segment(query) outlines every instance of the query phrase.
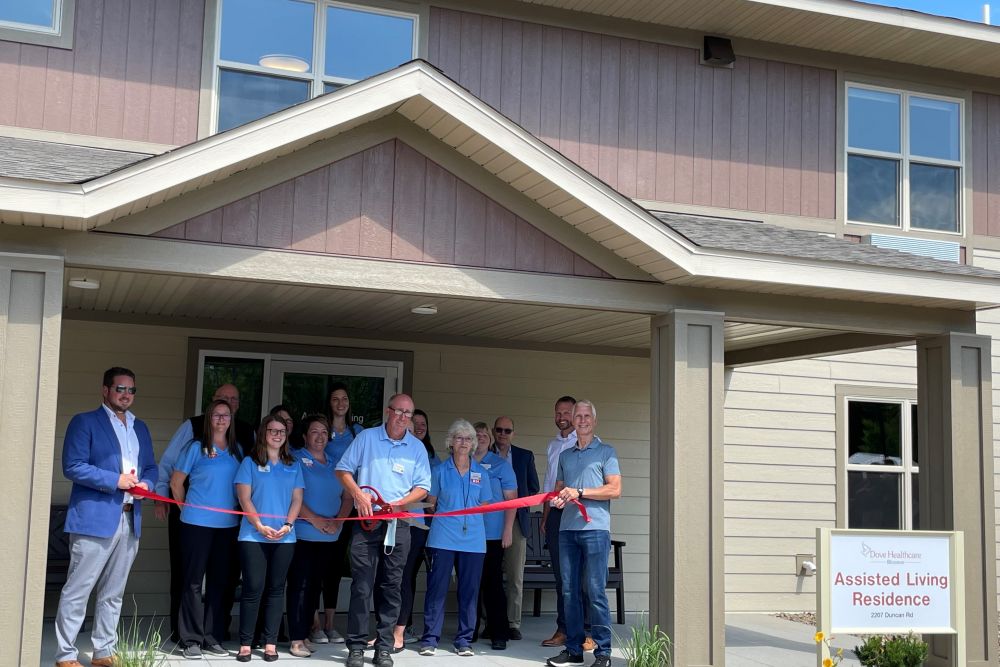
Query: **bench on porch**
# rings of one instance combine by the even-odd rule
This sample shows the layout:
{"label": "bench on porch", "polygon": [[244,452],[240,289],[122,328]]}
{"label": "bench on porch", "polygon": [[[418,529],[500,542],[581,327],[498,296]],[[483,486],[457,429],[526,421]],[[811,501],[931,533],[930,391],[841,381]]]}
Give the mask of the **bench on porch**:
{"label": "bench on porch", "polygon": [[67,579],[70,560],[69,536],[64,530],[68,507],[67,505],[51,505],[50,510],[45,586],[45,591],[60,591]]}
{"label": "bench on porch", "polygon": [[[556,584],[552,568],[551,557],[542,532],[542,512],[531,512],[529,516],[529,533],[526,537],[526,560],[524,574],[524,590],[533,590],[533,616],[539,617],[541,609],[541,596],[543,590],[556,590]],[[611,540],[613,556],[608,568],[607,588],[615,590],[617,624],[625,624],[623,553],[624,541]]]}

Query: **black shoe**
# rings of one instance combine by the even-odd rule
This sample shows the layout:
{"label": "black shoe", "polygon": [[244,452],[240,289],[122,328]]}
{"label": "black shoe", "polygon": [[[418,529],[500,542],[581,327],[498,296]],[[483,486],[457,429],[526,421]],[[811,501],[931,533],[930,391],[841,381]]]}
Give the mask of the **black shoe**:
{"label": "black shoe", "polygon": [[236,656],[236,660],[240,662],[250,662],[252,657],[252,653],[240,654],[238,653]]}
{"label": "black shoe", "polygon": [[382,649],[376,651],[373,663],[375,667],[393,667],[393,660],[389,651]]}
{"label": "black shoe", "polygon": [[198,660],[202,659],[202,652],[201,647],[196,644],[191,644],[183,648],[182,654],[185,659],[194,660]]}
{"label": "black shoe", "polygon": [[559,655],[549,659],[545,662],[551,667],[572,667],[580,665],[583,665],[583,658],[582,654],[571,654],[569,651],[563,650]]}
{"label": "black shoe", "polygon": [[592,667],[610,667],[611,660],[609,655],[595,655],[595,659],[591,666]]}
{"label": "black shoe", "polygon": [[231,655],[229,651],[219,644],[213,644],[211,645],[203,646],[202,651],[213,656],[225,657],[229,657]]}
{"label": "black shoe", "polygon": [[279,656],[277,652],[273,653],[268,653],[264,652],[263,658],[265,662],[272,662],[277,661]]}
{"label": "black shoe", "polygon": [[492,640],[491,645],[491,650],[506,650],[507,646],[507,642],[504,640]]}
{"label": "black shoe", "polygon": [[522,635],[519,629],[511,627],[508,632],[508,638],[511,640],[522,640]]}
{"label": "black shoe", "polygon": [[346,663],[346,667],[364,667],[364,656],[363,649],[359,648],[350,648],[348,657]]}

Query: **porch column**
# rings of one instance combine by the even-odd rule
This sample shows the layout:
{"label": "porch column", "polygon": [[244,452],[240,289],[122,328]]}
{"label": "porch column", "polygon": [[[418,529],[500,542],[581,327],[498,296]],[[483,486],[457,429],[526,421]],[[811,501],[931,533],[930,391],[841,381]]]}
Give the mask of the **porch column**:
{"label": "porch column", "polygon": [[[972,666],[997,665],[997,609],[994,488],[994,461],[992,427],[991,340],[988,336],[953,333],[919,340],[917,348],[918,396],[919,528],[930,530],[964,531],[965,555],[965,608],[967,665]],[[950,638],[938,636],[931,643],[927,665],[957,665]]]}
{"label": "porch column", "polygon": [[57,257],[0,253],[0,443],[4,458],[3,513],[7,529],[0,543],[0,558],[5,574],[0,580],[0,636],[8,643],[6,649],[11,664],[39,664],[48,536],[49,510],[53,462],[62,303],[63,260]]}
{"label": "porch column", "polygon": [[673,643],[673,664],[679,667],[724,666],[723,431],[724,375],[723,314],[678,310],[652,320],[651,358],[650,621],[668,633]]}

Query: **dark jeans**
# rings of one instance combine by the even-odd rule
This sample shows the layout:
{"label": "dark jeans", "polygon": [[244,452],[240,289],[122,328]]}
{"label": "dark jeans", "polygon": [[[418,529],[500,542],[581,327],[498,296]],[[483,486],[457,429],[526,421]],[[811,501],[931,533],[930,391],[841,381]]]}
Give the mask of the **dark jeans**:
{"label": "dark jeans", "polygon": [[[565,608],[564,599],[561,593],[561,575],[559,541],[560,526],[563,509],[552,507],[549,511],[545,524],[545,541],[550,554],[553,572],[556,585],[557,599],[557,631],[566,634]],[[584,591],[584,626],[586,634],[589,635],[591,626],[590,622],[589,601]]]}
{"label": "dark jeans", "polygon": [[[355,521],[346,521],[337,540],[329,562],[325,568],[320,588],[322,599],[323,609],[336,610],[337,606],[340,584],[342,578],[351,576],[349,561],[349,553]],[[358,516],[355,509],[350,516]]]}
{"label": "dark jeans", "polygon": [[438,646],[444,618],[445,600],[452,570],[456,571],[457,576],[458,618],[458,629],[454,639],[454,646],[458,648],[470,645],[474,629],[478,596],[478,585],[481,578],[485,554],[454,551],[446,549],[427,548],[431,566],[425,600],[425,628],[421,641],[422,645]]}
{"label": "dark jeans", "polygon": [[377,579],[379,593],[376,599],[375,609],[377,621],[375,644],[376,650],[390,651],[394,648],[393,629],[399,616],[402,576],[409,550],[410,532],[403,527],[396,532],[396,545],[392,548],[384,547],[383,542],[386,531],[386,522],[382,521],[373,531],[365,531],[359,525],[355,526],[350,549],[350,557],[352,575],[351,596],[348,618],[348,636],[346,641],[348,648],[364,648],[367,642],[370,615],[369,609]]}
{"label": "dark jeans", "polygon": [[318,607],[323,575],[334,567],[333,560],[337,547],[337,542],[313,542],[299,539],[294,546],[294,553],[288,574],[288,584],[286,594],[286,608],[289,636],[294,641],[306,639],[309,635],[314,613]]}
{"label": "dark jeans", "polygon": [[[224,631],[228,628],[229,610],[224,607],[227,587],[233,570],[237,565],[235,554],[239,527],[223,528],[214,528],[180,523],[180,543],[182,547],[182,591],[178,629],[181,645],[209,646],[222,643]],[[201,593],[204,578],[204,599]]]}
{"label": "dark jeans", "polygon": [[[168,532],[168,548],[170,571],[169,593],[170,597],[170,623],[172,636],[180,639],[179,612],[183,595],[184,580],[183,565],[183,549],[181,543],[180,528],[181,524],[180,517],[180,507],[170,503],[169,507],[167,528]],[[167,494],[172,498],[172,493]]]}
{"label": "dark jeans", "polygon": [[607,574],[610,545],[610,532],[603,530],[564,530],[559,532],[560,563],[567,632],[566,650],[575,655],[583,654],[582,645],[585,639],[584,622],[584,594],[589,600],[592,636],[597,645],[594,654],[610,656],[611,646],[610,617],[606,592]]}
{"label": "dark jeans", "polygon": [[[482,570],[479,592],[480,603],[476,610],[484,609],[486,618],[485,631],[491,640],[508,640],[509,622],[507,618],[507,602],[505,590],[503,584],[503,563],[504,551],[501,540],[486,540],[486,552]],[[477,613],[476,626],[477,632],[480,624],[480,614]]]}
{"label": "dark jeans", "polygon": [[425,547],[429,531],[412,526],[409,527],[410,541],[409,550],[403,572],[402,581],[401,605],[396,625],[412,626],[412,616],[416,587],[417,577],[421,564],[425,562]]}
{"label": "dark jeans", "polygon": [[248,541],[239,541],[239,547],[242,565],[242,580],[243,584],[240,608],[239,632],[241,645],[248,646],[252,644],[258,611],[263,597],[264,617],[263,633],[261,639],[263,644],[275,644],[283,609],[282,604],[287,573],[294,554],[295,543],[263,543]]}

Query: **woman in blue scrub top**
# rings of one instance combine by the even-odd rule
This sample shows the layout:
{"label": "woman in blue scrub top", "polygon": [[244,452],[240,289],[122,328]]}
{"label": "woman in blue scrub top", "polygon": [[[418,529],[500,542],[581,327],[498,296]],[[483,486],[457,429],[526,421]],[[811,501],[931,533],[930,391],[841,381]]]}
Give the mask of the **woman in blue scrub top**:
{"label": "woman in blue scrub top", "polygon": [[251,657],[251,645],[262,594],[264,599],[264,621],[262,638],[265,662],[277,661],[276,639],[283,608],[282,601],[288,569],[294,553],[295,525],[302,504],[304,483],[300,463],[292,457],[287,444],[287,427],[279,417],[269,415],[262,420],[252,452],[245,457],[235,477],[236,493],[243,511],[248,513],[241,521],[239,539],[243,583],[240,607],[240,649],[236,660],[247,663]]}
{"label": "woman in blue scrub top", "polygon": [[[173,498],[190,504],[182,507],[180,515],[180,536],[183,587],[178,623],[178,631],[184,657],[198,659],[204,652],[214,656],[231,655],[220,645],[229,622],[229,611],[224,604],[226,590],[236,563],[236,546],[238,515],[206,510],[191,505],[229,509],[235,509],[237,501],[233,483],[242,458],[236,439],[231,408],[225,400],[215,400],[206,408],[203,433],[189,443],[179,456],[170,480]],[[204,602],[202,596],[203,578],[205,583]]]}
{"label": "woman in blue scrub top", "polygon": [[[490,638],[492,650],[506,650],[509,626],[507,615],[507,600],[502,578],[504,550],[511,545],[516,510],[511,509],[503,512],[492,512],[484,515],[486,531],[486,553],[480,587],[480,603],[477,607],[476,628],[478,632],[480,621],[479,610],[484,607],[486,614],[486,625],[484,634]],[[489,472],[493,502],[517,498],[517,478],[510,463],[490,450],[493,440],[491,429],[484,421],[474,424],[478,444],[472,458]]]}
{"label": "woman in blue scrub top", "polygon": [[329,438],[328,422],[322,414],[306,417],[302,427],[305,435],[305,447],[293,451],[292,455],[300,464],[305,484],[303,502],[296,527],[297,537],[293,559],[289,570],[286,597],[288,625],[291,639],[290,654],[299,657],[308,657],[311,653],[306,642],[315,613],[318,608],[323,576],[332,564],[338,537],[344,524],[336,518],[349,514],[352,504],[349,499],[342,501],[342,487],[334,472],[336,463],[325,451]]}
{"label": "woman in blue scrub top", "polygon": [[[350,576],[347,554],[349,550],[353,530],[348,529],[340,532],[330,563],[326,569],[319,589],[324,603],[324,623],[320,624],[318,612],[315,614],[309,638],[313,643],[344,643],[344,638],[334,628],[334,618],[341,578]],[[328,397],[328,412],[327,417],[330,428],[330,439],[326,448],[326,454],[335,466],[353,440],[363,429],[362,425],[356,422],[353,415],[346,384],[337,382],[331,385]],[[356,516],[356,512],[352,512],[351,516]]]}
{"label": "woman in blue scrub top", "polygon": [[[440,639],[444,613],[444,602],[452,570],[457,572],[458,628],[454,641],[457,655],[473,656],[470,645],[475,623],[479,586],[486,547],[486,536],[483,515],[477,514],[457,517],[435,517],[427,540],[427,549],[431,563],[425,602],[425,628],[419,651],[421,655],[433,655]],[[491,501],[492,493],[488,472],[470,457],[475,443],[475,430],[469,422],[460,419],[453,423],[446,437],[446,444],[452,452],[451,456],[432,470],[432,488],[426,500],[436,506],[436,512],[440,513],[475,507]]]}

